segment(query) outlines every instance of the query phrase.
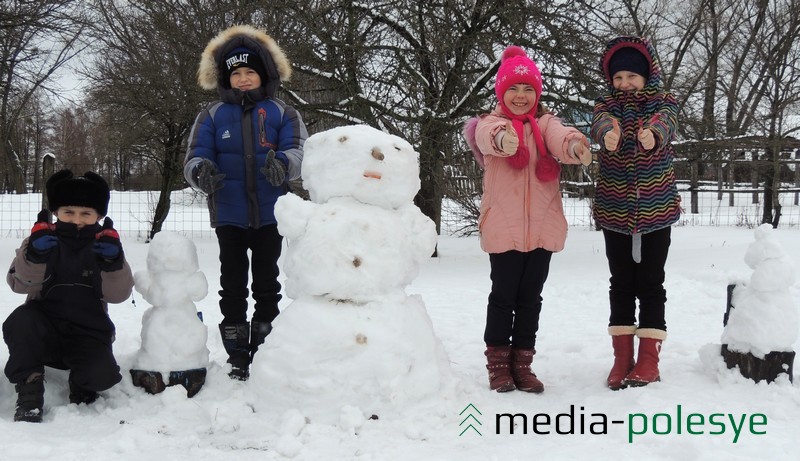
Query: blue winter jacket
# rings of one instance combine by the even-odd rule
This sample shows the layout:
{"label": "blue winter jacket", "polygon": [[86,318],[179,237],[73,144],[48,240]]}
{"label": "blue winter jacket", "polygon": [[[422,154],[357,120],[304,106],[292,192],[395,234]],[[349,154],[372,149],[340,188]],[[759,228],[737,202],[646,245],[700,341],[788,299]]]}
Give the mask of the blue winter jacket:
{"label": "blue winter jacket", "polygon": [[190,135],[184,170],[184,176],[191,186],[197,188],[195,169],[204,159],[210,160],[217,167],[217,172],[225,175],[222,181],[222,188],[208,197],[211,227],[230,225],[246,228],[255,228],[276,223],[274,208],[277,198],[287,192],[286,185],[272,186],[262,172],[269,151],[274,150],[277,157],[288,165],[287,181],[299,178],[302,158],[302,147],[308,135],[300,114],[291,106],[278,99],[265,97],[262,88],[245,92],[228,89],[221,92],[226,100],[240,100],[241,104],[219,101],[209,104],[197,117]]}

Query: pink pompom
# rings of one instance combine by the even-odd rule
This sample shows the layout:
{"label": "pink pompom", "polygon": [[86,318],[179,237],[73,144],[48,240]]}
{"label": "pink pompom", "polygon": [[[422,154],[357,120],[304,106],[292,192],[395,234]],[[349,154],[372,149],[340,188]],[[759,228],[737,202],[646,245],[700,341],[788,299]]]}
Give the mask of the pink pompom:
{"label": "pink pompom", "polygon": [[543,182],[548,182],[556,179],[559,177],[561,168],[559,163],[554,158],[548,155],[538,157],[535,169],[535,173],[538,179]]}
{"label": "pink pompom", "polygon": [[511,167],[517,170],[521,170],[527,168],[530,161],[530,156],[529,152],[527,148],[520,147],[515,154],[506,158],[508,162]]}
{"label": "pink pompom", "polygon": [[506,60],[515,56],[523,56],[527,57],[527,53],[520,47],[515,45],[511,45],[505,49],[501,57],[501,62]]}

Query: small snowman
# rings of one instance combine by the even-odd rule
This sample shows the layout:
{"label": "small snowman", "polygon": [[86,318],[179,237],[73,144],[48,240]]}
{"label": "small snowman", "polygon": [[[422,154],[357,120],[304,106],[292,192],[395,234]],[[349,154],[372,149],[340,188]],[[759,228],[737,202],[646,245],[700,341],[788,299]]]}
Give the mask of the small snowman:
{"label": "small snowman", "polygon": [[793,357],[792,346],[798,337],[798,313],[790,290],[795,281],[795,267],[777,240],[771,224],[764,224],[755,229],[755,240],[746,251],[744,261],[753,270],[749,282],[737,284],[733,292],[728,320],[722,335],[723,353],[729,366],[735,362],[746,377],[763,377],[771,381],[775,374],[786,371],[787,357]]}
{"label": "small snowman", "polygon": [[311,202],[290,194],[280,197],[275,209],[279,232],[288,240],[284,263],[286,295],[294,300],[278,317],[266,351],[256,356],[251,376],[252,386],[264,386],[287,400],[324,413],[330,405],[367,406],[373,414],[381,405],[409,403],[440,390],[449,375],[449,362],[419,296],[405,294],[405,289],[419,273],[420,265],[432,256],[437,238],[434,224],[412,202],[420,187],[418,154],[407,141],[370,127],[357,125],[336,128],[310,136],[305,144],[302,177]]}
{"label": "small snowman", "polygon": [[[138,271],[134,274],[135,288],[152,306],[142,316],[141,347],[136,356],[131,374],[134,385],[142,387],[149,393],[160,393],[168,386],[179,384],[185,387],[189,397],[195,396],[205,382],[206,368],[209,361],[209,352],[206,346],[207,328],[201,320],[194,303],[201,300],[207,295],[208,287],[206,277],[199,269],[196,248],[192,241],[177,233],[162,230],[152,239],[148,253],[146,271]],[[168,382],[164,382],[163,376],[168,376]]]}

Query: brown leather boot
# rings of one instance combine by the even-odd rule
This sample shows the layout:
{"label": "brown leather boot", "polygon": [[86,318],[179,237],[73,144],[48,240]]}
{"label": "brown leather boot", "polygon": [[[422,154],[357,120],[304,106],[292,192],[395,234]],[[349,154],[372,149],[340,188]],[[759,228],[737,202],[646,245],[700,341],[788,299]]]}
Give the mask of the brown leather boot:
{"label": "brown leather boot", "polygon": [[511,346],[487,346],[485,353],[487,360],[487,367],[489,378],[490,389],[499,392],[506,392],[515,390],[516,386],[510,372]]}
{"label": "brown leather boot", "polygon": [[633,325],[629,326],[611,326],[607,329],[612,337],[612,344],[614,352],[614,363],[610,372],[607,378],[607,386],[612,390],[618,390],[626,387],[624,381],[629,372],[634,368],[634,333],[637,327]]}
{"label": "brown leather boot", "polygon": [[666,331],[657,329],[648,328],[642,329],[636,329],[636,336],[639,337],[639,343],[638,354],[635,366],[625,378],[625,384],[630,386],[637,387],[644,386],[653,382],[660,381],[660,373],[658,367],[660,350],[663,340],[666,339]]}
{"label": "brown leather boot", "polygon": [[544,391],[544,385],[531,370],[532,357],[536,354],[534,349],[512,349],[511,358],[512,375],[514,383],[519,390],[527,392],[540,393]]}

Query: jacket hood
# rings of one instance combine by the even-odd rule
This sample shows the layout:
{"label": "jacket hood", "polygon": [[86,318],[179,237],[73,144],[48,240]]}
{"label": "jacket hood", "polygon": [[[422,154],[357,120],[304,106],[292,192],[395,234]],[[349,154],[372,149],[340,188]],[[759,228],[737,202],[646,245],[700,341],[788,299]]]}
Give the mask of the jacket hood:
{"label": "jacket hood", "polygon": [[244,47],[249,49],[258,54],[264,64],[267,79],[261,83],[270,98],[274,97],[275,92],[281,83],[289,80],[292,72],[290,63],[287,57],[275,40],[264,32],[252,26],[246,25],[236,25],[221,32],[209,42],[201,56],[198,72],[198,82],[202,89],[224,91],[230,89],[230,82],[224,81],[224,73],[221,71],[224,57],[237,48]]}
{"label": "jacket hood", "polygon": [[648,40],[639,37],[631,36],[620,36],[608,42],[602,55],[600,61],[600,68],[605,78],[608,85],[613,88],[612,74],[610,76],[609,65],[610,59],[615,52],[622,48],[628,47],[633,48],[642,53],[648,61],[650,66],[650,75],[645,86],[649,86],[657,88],[662,88],[662,78],[660,66],[654,49]]}

